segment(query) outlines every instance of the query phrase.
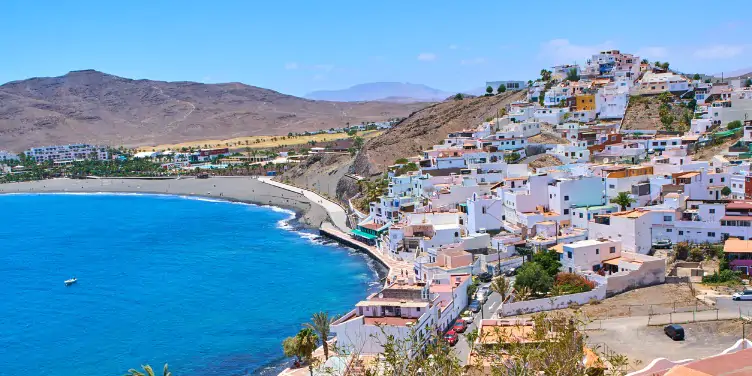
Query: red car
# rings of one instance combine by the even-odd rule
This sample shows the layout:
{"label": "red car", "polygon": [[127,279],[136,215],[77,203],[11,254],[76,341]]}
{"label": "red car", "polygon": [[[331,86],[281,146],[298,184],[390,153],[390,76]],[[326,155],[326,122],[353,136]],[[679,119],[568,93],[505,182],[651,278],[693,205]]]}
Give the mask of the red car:
{"label": "red car", "polygon": [[458,337],[457,333],[452,330],[450,330],[444,335],[444,339],[448,342],[450,346],[455,346],[458,341]]}
{"label": "red car", "polygon": [[454,324],[452,330],[457,333],[463,333],[467,328],[467,323],[462,319],[458,319]]}

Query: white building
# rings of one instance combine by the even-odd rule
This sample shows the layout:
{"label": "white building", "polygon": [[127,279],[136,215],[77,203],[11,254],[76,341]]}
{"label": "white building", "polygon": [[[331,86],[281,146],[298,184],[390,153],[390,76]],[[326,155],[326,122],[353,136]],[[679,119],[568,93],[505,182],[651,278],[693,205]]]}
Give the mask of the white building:
{"label": "white building", "polygon": [[69,145],[63,145],[34,148],[24,151],[25,157],[35,160],[37,163],[46,161],[59,162],[89,159],[98,160],[105,160],[109,158],[109,153],[106,147],[86,144],[73,144]]}
{"label": "white building", "polygon": [[599,89],[596,95],[596,111],[600,119],[620,119],[624,117],[629,100],[629,95],[627,91],[614,86],[607,86]]}
{"label": "white building", "polygon": [[647,72],[639,82],[639,86],[637,88],[640,94],[658,94],[664,92],[685,92],[689,90],[689,80],[682,76],[671,72],[663,73],[659,73]]}
{"label": "white building", "polygon": [[519,90],[524,89],[528,87],[528,83],[526,81],[510,80],[504,81],[496,81],[486,82],[486,87],[491,86],[495,92],[502,84],[508,90]]}
{"label": "white building", "polygon": [[534,117],[536,121],[543,122],[556,125],[562,124],[565,120],[565,115],[569,113],[569,108],[557,108],[539,108],[535,110]]}
{"label": "white building", "polygon": [[0,163],[5,163],[13,161],[18,161],[19,157],[15,154],[7,151],[1,150],[0,151]]}

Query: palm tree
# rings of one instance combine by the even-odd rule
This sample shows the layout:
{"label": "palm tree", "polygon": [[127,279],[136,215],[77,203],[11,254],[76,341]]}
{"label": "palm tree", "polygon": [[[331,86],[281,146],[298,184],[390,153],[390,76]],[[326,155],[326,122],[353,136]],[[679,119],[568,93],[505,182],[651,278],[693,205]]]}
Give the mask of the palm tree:
{"label": "palm tree", "polygon": [[309,366],[310,375],[313,376],[313,353],[315,349],[318,338],[316,334],[313,329],[309,328],[304,328],[297,334],[298,346],[299,353],[301,358],[307,362]]}
{"label": "palm tree", "polygon": [[610,203],[614,203],[620,206],[621,210],[621,211],[625,211],[627,207],[636,202],[636,200],[630,196],[628,192],[619,192],[617,196],[611,199]]}
{"label": "palm tree", "polygon": [[304,324],[304,326],[313,330],[318,333],[320,339],[323,347],[325,359],[328,359],[328,346],[327,342],[330,331],[330,326],[331,320],[327,312],[319,312],[313,314],[312,318],[311,323]]}
{"label": "palm tree", "polygon": [[518,301],[523,301],[529,298],[532,294],[532,292],[529,287],[525,286],[516,289],[516,296]]}
{"label": "palm tree", "polygon": [[500,294],[501,296],[501,302],[504,303],[507,299],[509,295],[510,284],[508,280],[503,276],[499,276],[493,280],[490,286],[490,289]]}
{"label": "palm tree", "polygon": [[[142,365],[143,372],[139,371],[135,369],[129,369],[125,376],[155,376],[155,373],[150,365]],[[163,368],[163,376],[171,376],[171,372],[168,369],[168,364],[165,364]]]}

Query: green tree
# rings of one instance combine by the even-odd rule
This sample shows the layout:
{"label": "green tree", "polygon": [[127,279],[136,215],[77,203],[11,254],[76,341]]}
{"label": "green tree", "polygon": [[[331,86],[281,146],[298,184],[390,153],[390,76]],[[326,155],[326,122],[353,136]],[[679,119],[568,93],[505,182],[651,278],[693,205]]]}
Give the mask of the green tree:
{"label": "green tree", "polygon": [[513,163],[519,160],[520,158],[520,154],[516,152],[511,152],[513,153],[506,154],[504,155],[504,159],[506,163]]}
{"label": "green tree", "polygon": [[493,88],[489,85],[488,87],[487,85],[486,92],[488,95],[492,95],[493,93]]}
{"label": "green tree", "polygon": [[726,187],[722,188],[721,193],[722,195],[727,196],[731,194],[731,190],[728,186],[724,186]]}
{"label": "green tree", "polygon": [[329,355],[328,343],[327,343],[330,332],[330,326],[331,320],[327,312],[319,312],[312,315],[311,323],[306,323],[305,326],[313,330],[318,333],[318,337],[321,341],[323,347],[325,359],[328,359]]}
{"label": "green tree", "polygon": [[674,122],[675,121],[675,117],[673,114],[667,113],[660,116],[660,120],[665,129],[670,130],[671,130],[671,126]]}
{"label": "green tree", "polygon": [[541,80],[545,82],[551,80],[552,72],[548,70],[544,69],[543,68],[540,72]]}
{"label": "green tree", "polygon": [[696,99],[692,98],[687,104],[687,108],[693,111],[694,111],[697,105],[697,103]]}
{"label": "green tree", "polygon": [[506,86],[504,84],[500,84],[498,88],[497,89],[497,94],[500,94],[505,92],[506,90]]}
{"label": "green tree", "polygon": [[463,100],[464,99],[464,95],[462,93],[458,93],[454,96],[454,100],[459,101]]}
{"label": "green tree", "polygon": [[359,150],[363,147],[364,143],[364,139],[361,137],[354,137],[353,140],[353,146],[358,150]]}
{"label": "green tree", "polygon": [[533,256],[532,261],[538,264],[552,277],[556,276],[559,272],[561,267],[561,263],[559,260],[559,254],[555,250],[551,249],[547,249],[536,253]]}
{"label": "green tree", "polygon": [[303,328],[296,336],[298,343],[298,349],[301,360],[302,358],[308,365],[309,370],[311,376],[313,376],[313,353],[316,348],[316,345],[319,339],[313,329],[309,328]]}
{"label": "green tree", "polygon": [[661,68],[666,69],[664,70],[668,70],[670,65],[669,62],[664,62],[661,64]]}
{"label": "green tree", "polygon": [[576,68],[571,68],[568,72],[567,74],[567,78],[566,79],[570,81],[579,81],[580,79],[580,77],[578,73]]}
{"label": "green tree", "polygon": [[748,87],[752,87],[752,78],[748,78],[745,82],[745,86]]}
{"label": "green tree", "polygon": [[509,291],[511,286],[509,280],[502,276],[500,276],[493,279],[490,286],[491,290],[500,294],[502,303],[506,301],[509,295]]}
{"label": "green tree", "polygon": [[301,361],[300,354],[300,344],[299,340],[297,336],[288,337],[282,341],[283,352],[285,356],[290,358],[295,357],[299,363]]}
{"label": "green tree", "polygon": [[697,74],[697,73],[693,75],[693,80],[695,80],[696,81],[701,79],[701,78],[700,74]]}
{"label": "green tree", "polygon": [[408,159],[406,158],[400,158],[396,160],[395,160],[394,164],[398,164],[398,165],[402,164],[406,164],[408,163]]}
{"label": "green tree", "polygon": [[739,120],[735,120],[728,123],[727,127],[729,130],[733,130],[741,127],[742,126],[742,122]]}
{"label": "green tree", "polygon": [[545,269],[539,264],[535,262],[528,262],[521,266],[515,280],[515,289],[519,290],[522,288],[529,288],[532,293],[535,294],[544,295],[550,291],[553,286],[553,277],[547,273]]}
{"label": "green tree", "polygon": [[[150,365],[142,365],[143,372],[139,371],[135,369],[129,369],[125,376],[155,376],[154,371]],[[171,376],[171,373],[168,369],[168,364],[164,364],[162,376]]]}
{"label": "green tree", "polygon": [[625,191],[626,192],[619,192],[616,197],[613,198],[609,201],[620,206],[621,211],[625,211],[627,207],[636,202],[636,200],[635,199],[631,197],[629,193]]}
{"label": "green tree", "polygon": [[641,64],[649,64],[649,63],[648,59],[642,59],[641,62]]}

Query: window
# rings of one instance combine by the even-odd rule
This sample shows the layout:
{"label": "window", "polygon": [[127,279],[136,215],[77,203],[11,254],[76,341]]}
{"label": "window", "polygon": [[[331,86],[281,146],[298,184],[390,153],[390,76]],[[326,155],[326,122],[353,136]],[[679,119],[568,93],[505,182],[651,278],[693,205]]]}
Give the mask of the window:
{"label": "window", "polygon": [[571,251],[567,251],[567,257],[570,259],[572,259],[572,253]]}
{"label": "window", "polygon": [[673,231],[673,229],[669,229],[671,228],[667,229],[666,230],[667,233],[672,233]]}
{"label": "window", "polygon": [[712,214],[716,213],[715,212],[715,209],[713,208],[714,209],[709,209],[709,213]]}
{"label": "window", "polygon": [[563,212],[563,214],[568,215],[570,211],[570,209],[564,209]]}
{"label": "window", "polygon": [[670,216],[664,216],[663,218],[664,222],[668,222],[672,220],[672,217]]}
{"label": "window", "polygon": [[711,183],[713,183],[713,179],[711,179],[713,178],[709,179],[709,183],[713,184]]}
{"label": "window", "polygon": [[459,233],[457,232],[455,232],[454,235],[455,237],[459,237]]}
{"label": "window", "polygon": [[725,178],[723,176],[721,179],[721,182],[725,182]]}
{"label": "window", "polygon": [[616,247],[610,247],[609,249],[609,253],[615,253]]}
{"label": "window", "polygon": [[683,235],[683,231],[681,230],[679,231],[678,232],[678,233],[680,236]]}
{"label": "window", "polygon": [[553,195],[552,194],[548,195],[551,197],[549,198],[553,198]]}
{"label": "window", "polygon": [[713,237],[714,239],[715,235],[715,232],[708,232],[707,235],[709,237]]}
{"label": "window", "polygon": [[579,213],[579,218],[583,218],[583,213]]}
{"label": "window", "polygon": [[595,250],[595,254],[598,255],[599,255],[599,249],[596,248]]}
{"label": "window", "polygon": [[611,184],[609,186],[610,189],[614,189],[615,187],[615,185]]}
{"label": "window", "polygon": [[569,196],[567,195],[564,196],[564,201],[569,201]]}

